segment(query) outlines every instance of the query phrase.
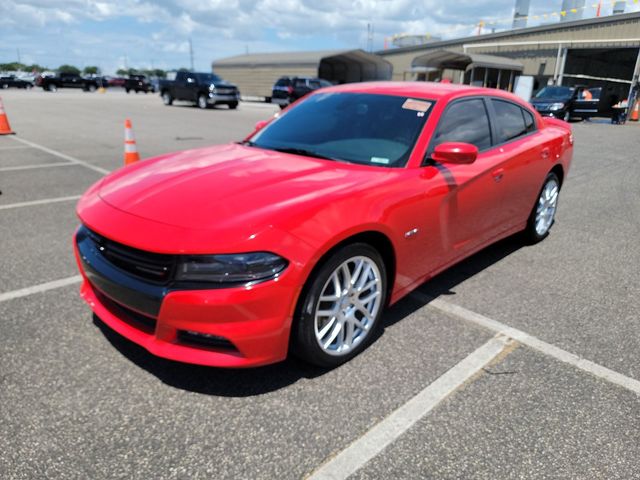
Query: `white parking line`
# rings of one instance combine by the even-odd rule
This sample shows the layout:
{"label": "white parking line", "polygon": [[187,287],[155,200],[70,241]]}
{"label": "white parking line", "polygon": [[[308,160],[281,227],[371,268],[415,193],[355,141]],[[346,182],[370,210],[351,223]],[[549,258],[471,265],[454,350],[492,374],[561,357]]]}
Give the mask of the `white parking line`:
{"label": "white parking line", "polygon": [[403,434],[453,392],[504,351],[509,342],[505,337],[497,336],[490,340],[472,353],[368,431],[336,456],[327,461],[308,477],[310,480],[345,479],[354,473],[382,451],[395,440]]}
{"label": "white parking line", "polygon": [[410,295],[422,302],[426,303],[430,306],[447,314],[452,315],[513,339],[527,346],[555,359],[573,366],[581,370],[640,395],[640,381],[631,378],[557,347],[541,340],[522,331],[472,311],[439,299],[434,299],[419,292],[415,292]]}
{"label": "white parking line", "polygon": [[21,289],[3,293],[0,293],[0,302],[2,302],[18,298],[59,288],[78,283],[82,280],[81,275],[75,275],[75,276],[44,283],[37,285],[28,287]]}
{"label": "white parking line", "polygon": [[63,162],[65,163],[59,162],[61,163],[36,164],[30,165],[24,165],[5,167],[0,167],[0,172],[16,171],[33,169],[44,168],[56,167],[73,166],[77,166],[77,164],[70,162]]}
{"label": "white parking line", "polygon": [[110,171],[105,169],[73,157],[54,150],[48,148],[30,141],[25,140],[16,136],[10,136],[9,138],[22,143],[29,146],[66,160],[75,164],[80,165],[100,173],[105,174],[111,173]]}
{"label": "white parking line", "polygon": [[75,195],[73,196],[60,197],[54,198],[44,199],[32,201],[22,202],[10,204],[0,205],[0,210],[16,208],[33,206],[45,204],[55,203],[69,201],[78,200],[82,195]]}

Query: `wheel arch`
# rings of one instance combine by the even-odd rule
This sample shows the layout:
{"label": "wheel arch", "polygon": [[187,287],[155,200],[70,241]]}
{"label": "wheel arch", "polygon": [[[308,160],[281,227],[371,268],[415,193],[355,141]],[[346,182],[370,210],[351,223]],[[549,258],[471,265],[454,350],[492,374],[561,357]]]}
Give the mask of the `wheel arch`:
{"label": "wheel arch", "polygon": [[562,165],[563,164],[557,163],[550,171],[550,173],[555,173],[558,177],[561,186],[563,185],[564,177],[564,169]]}

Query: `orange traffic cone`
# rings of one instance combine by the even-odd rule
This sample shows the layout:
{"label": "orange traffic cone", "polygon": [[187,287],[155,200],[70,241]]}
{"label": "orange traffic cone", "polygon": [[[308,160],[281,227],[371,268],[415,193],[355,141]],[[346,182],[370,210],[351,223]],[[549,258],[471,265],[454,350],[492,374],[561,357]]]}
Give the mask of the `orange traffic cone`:
{"label": "orange traffic cone", "polygon": [[0,97],[0,135],[16,134],[11,129],[8,119],[3,106],[2,100]]}
{"label": "orange traffic cone", "polygon": [[128,118],[125,121],[125,143],[124,160],[124,164],[127,165],[131,164],[140,160],[140,157],[138,153],[136,143],[133,132],[131,122]]}
{"label": "orange traffic cone", "polygon": [[640,113],[640,100],[637,100],[630,113],[629,120],[632,121],[639,121]]}

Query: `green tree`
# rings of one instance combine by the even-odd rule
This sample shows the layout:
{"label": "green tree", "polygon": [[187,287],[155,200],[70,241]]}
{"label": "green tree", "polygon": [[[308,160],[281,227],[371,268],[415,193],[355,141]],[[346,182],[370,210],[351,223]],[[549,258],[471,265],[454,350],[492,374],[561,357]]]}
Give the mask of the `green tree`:
{"label": "green tree", "polygon": [[122,68],[121,68],[117,70],[116,73],[119,76],[124,76],[128,74],[128,71]]}
{"label": "green tree", "polygon": [[60,73],[64,73],[81,74],[80,70],[76,67],[72,65],[64,64],[59,67],[58,70]]}
{"label": "green tree", "polygon": [[86,75],[96,75],[100,73],[100,68],[96,66],[87,66],[83,69],[83,73]]}

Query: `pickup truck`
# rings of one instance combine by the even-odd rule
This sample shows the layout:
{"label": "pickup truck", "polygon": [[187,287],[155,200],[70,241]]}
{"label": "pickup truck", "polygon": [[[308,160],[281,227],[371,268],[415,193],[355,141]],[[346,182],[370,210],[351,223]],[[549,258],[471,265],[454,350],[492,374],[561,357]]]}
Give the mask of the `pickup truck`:
{"label": "pickup truck", "polygon": [[142,92],[146,93],[155,91],[154,87],[147,79],[145,75],[130,75],[124,82],[124,87],[127,94],[131,91],[134,91],[135,93]]}
{"label": "pickup truck", "polygon": [[81,88],[85,91],[95,92],[100,87],[101,79],[96,79],[84,78],[77,74],[71,73],[61,73],[56,76],[51,76],[39,77],[37,81],[37,85],[42,87],[46,91],[54,92],[61,88]]}
{"label": "pickup truck", "polygon": [[174,100],[193,102],[197,106],[202,109],[206,109],[211,105],[215,105],[222,104],[227,105],[231,109],[236,109],[238,105],[240,94],[236,86],[225,81],[216,75],[211,73],[198,73],[181,71],[176,74],[175,80],[161,80],[159,86],[160,94],[165,105],[172,105]]}

